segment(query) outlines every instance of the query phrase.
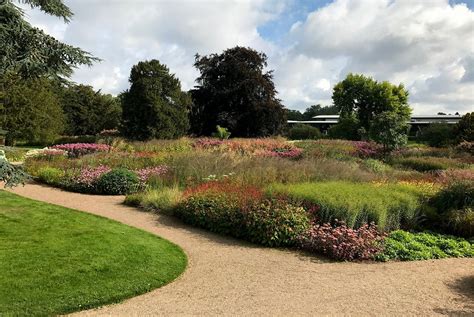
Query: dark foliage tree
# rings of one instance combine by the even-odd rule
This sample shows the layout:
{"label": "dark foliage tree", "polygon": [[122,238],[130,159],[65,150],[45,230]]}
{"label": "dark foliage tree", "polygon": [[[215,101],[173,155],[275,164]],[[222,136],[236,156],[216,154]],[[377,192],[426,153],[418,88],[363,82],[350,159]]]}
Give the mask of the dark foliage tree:
{"label": "dark foliage tree", "polygon": [[94,135],[105,129],[114,129],[118,128],[121,118],[121,106],[119,100],[111,95],[107,94],[103,94],[99,91],[95,91],[91,86],[81,85],[74,85],[64,88],[62,95],[62,105],[67,119],[67,123],[65,131],[66,135]]}
{"label": "dark foliage tree", "polygon": [[300,121],[304,120],[304,118],[303,114],[299,111],[297,110],[285,109],[286,111],[287,120],[293,120]]}
{"label": "dark foliage tree", "polygon": [[371,139],[382,145],[385,153],[395,150],[407,144],[408,136],[408,124],[406,118],[400,118],[398,113],[391,111],[387,111],[379,114],[375,117],[371,125],[371,128],[369,132]]}
{"label": "dark foliage tree", "polygon": [[202,56],[196,55],[194,66],[199,70],[200,75],[197,79],[197,86],[191,92],[193,100],[191,115],[191,124],[192,132],[198,135],[211,135],[218,125],[228,128],[234,137],[254,137],[275,135],[281,132],[286,123],[286,113],[281,103],[276,97],[276,92],[271,71],[263,72],[267,64],[267,56],[250,48],[235,47],[227,50],[220,54],[212,54],[208,56]]}
{"label": "dark foliage tree", "polygon": [[[169,69],[157,60],[140,62],[132,67],[129,80],[131,87],[121,95],[122,105],[122,133],[131,139],[144,140],[155,138],[163,138],[167,139],[181,137],[188,131],[189,125],[188,114],[191,101],[188,95],[181,90],[181,86],[179,81],[174,75],[169,73]],[[213,131],[217,128],[214,126]]]}
{"label": "dark foliage tree", "polygon": [[474,112],[470,112],[461,117],[460,121],[456,124],[454,128],[454,132],[458,142],[466,141],[473,142],[474,140]]}
{"label": "dark foliage tree", "polygon": [[46,79],[28,80],[20,80],[17,76],[9,75],[0,80],[2,84],[6,89],[3,98],[3,106],[0,110],[0,124],[5,130],[9,131],[6,137],[6,141],[7,145],[13,145],[16,140],[24,140],[30,143],[43,144],[49,144],[63,131],[65,121],[59,98],[55,94],[53,85],[50,80]]}

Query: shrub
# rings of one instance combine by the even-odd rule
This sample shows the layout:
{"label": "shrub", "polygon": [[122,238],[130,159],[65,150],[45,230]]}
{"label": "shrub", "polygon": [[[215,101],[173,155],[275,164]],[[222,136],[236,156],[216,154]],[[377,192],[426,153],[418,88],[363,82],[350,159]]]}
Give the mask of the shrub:
{"label": "shrub", "polygon": [[283,185],[276,184],[269,187],[269,192],[276,194],[286,194],[295,200],[300,200],[314,204],[319,207],[316,217],[319,223],[333,223],[338,219],[345,222],[349,228],[357,228],[367,223],[373,222],[382,230],[390,230],[402,227],[413,227],[418,221],[419,211],[425,194],[420,187],[402,184],[373,184],[344,182],[337,182],[305,183]]}
{"label": "shrub", "polygon": [[36,176],[41,182],[52,185],[58,185],[62,182],[65,175],[64,171],[57,168],[51,167],[44,167],[39,169]]}
{"label": "shrub", "polygon": [[98,180],[97,184],[97,188],[100,193],[114,195],[120,195],[129,193],[137,190],[139,183],[139,179],[135,173],[126,169],[115,169],[102,175]]}
{"label": "shrub", "polygon": [[436,259],[450,257],[474,257],[474,245],[466,240],[459,238],[437,234],[429,233],[412,233],[400,230],[391,232],[385,239],[384,244],[384,251],[375,258],[382,261],[393,260],[399,260],[406,261],[419,260]]}
{"label": "shrub", "polygon": [[443,231],[457,235],[467,237],[472,237],[474,232],[474,181],[458,181],[450,184],[441,190],[434,196],[430,200],[429,205],[434,208],[435,213],[427,213],[428,220],[427,224],[430,228],[443,230]]}
{"label": "shrub", "polygon": [[466,113],[455,126],[454,129],[454,133],[459,143],[460,142],[465,141],[474,142],[474,112],[469,112],[471,113]]}
{"label": "shrub", "polygon": [[427,143],[431,146],[436,147],[445,147],[453,143],[454,137],[454,128],[452,125],[445,123],[435,123],[430,125],[422,130],[419,139]]}
{"label": "shrub", "polygon": [[383,241],[384,235],[379,232],[374,224],[369,225],[365,224],[358,229],[352,229],[348,227],[342,222],[333,225],[326,223],[321,225],[317,224],[313,225],[307,232],[300,237],[300,243],[302,248],[309,251],[322,253],[339,260],[353,260],[357,259],[364,260],[372,259],[381,252],[383,245]]}
{"label": "shrub", "polygon": [[322,135],[318,128],[305,124],[297,124],[289,129],[288,134],[289,139],[294,140],[321,139]]}
{"label": "shrub", "polygon": [[215,232],[241,238],[252,242],[270,246],[288,246],[296,244],[298,237],[309,228],[310,221],[308,213],[301,207],[292,205],[283,199],[274,199],[266,198],[258,188],[238,186],[229,183],[215,182],[210,182],[185,191],[185,199],[176,209],[176,215],[186,222]]}
{"label": "shrub", "polygon": [[67,186],[70,189],[81,192],[97,192],[97,185],[99,179],[105,174],[111,171],[110,167],[102,165],[95,167],[90,167],[82,168],[78,176],[71,180]]}

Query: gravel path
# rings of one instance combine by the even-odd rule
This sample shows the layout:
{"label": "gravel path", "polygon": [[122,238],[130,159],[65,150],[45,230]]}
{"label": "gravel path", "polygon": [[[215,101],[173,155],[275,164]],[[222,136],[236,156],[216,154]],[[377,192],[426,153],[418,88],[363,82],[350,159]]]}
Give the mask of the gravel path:
{"label": "gravel path", "polygon": [[274,316],[317,315],[434,315],[438,314],[461,315],[474,315],[474,259],[453,259],[413,262],[381,263],[336,263],[320,258],[293,251],[265,248],[213,234],[187,226],[170,217],[148,213],[122,205],[123,197],[85,195],[66,192],[39,185],[34,184],[14,189],[15,194],[76,209],[110,218],[148,231],[170,240],[183,247],[189,257],[189,267],[178,280],[164,287],[115,305],[106,306],[98,309],[80,312],[76,315],[140,316],[149,315],[270,315]]}

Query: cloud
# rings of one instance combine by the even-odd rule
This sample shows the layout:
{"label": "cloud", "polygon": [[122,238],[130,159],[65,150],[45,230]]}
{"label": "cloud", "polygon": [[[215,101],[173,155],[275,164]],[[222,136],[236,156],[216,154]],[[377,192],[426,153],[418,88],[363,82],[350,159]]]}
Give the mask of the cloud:
{"label": "cloud", "polygon": [[[112,1],[67,1],[75,15],[73,21],[66,26],[60,19],[47,16],[34,10],[28,10],[30,21],[61,40],[89,51],[104,60],[90,68],[85,67],[77,70],[73,78],[77,82],[92,84],[96,89],[115,94],[129,87],[127,81],[131,66],[142,60],[155,58],[166,64],[180,79],[184,89],[191,89],[198,74],[193,65],[195,53],[202,55],[221,51],[234,45],[250,46],[269,55],[269,68],[274,69],[274,79],[279,96],[288,107],[301,110],[314,103],[330,104],[333,86],[350,72],[364,73],[380,80],[388,80],[395,83],[403,82],[410,92],[410,101],[416,113],[461,112],[472,111],[474,102],[474,13],[463,4],[451,4],[446,0],[411,1],[407,0],[337,0],[304,15],[287,11],[301,9],[289,0],[234,0]],[[279,29],[288,23],[277,23],[291,16],[299,17],[286,31],[268,32],[273,24]],[[263,25],[272,38],[263,37],[258,31]]]}
{"label": "cloud", "polygon": [[338,0],[309,14],[306,21],[296,23],[291,29],[287,39],[295,45],[289,53],[295,56],[305,55],[309,60],[326,61],[341,58],[341,70],[335,81],[343,79],[349,72],[361,73],[370,75],[379,80],[387,80],[397,83],[402,82],[407,86],[411,93],[415,113],[433,112],[434,108],[442,110],[456,109],[460,111],[472,111],[474,103],[473,67],[474,45],[474,13],[464,5],[451,5],[444,0],[414,1],[365,0],[361,1]]}

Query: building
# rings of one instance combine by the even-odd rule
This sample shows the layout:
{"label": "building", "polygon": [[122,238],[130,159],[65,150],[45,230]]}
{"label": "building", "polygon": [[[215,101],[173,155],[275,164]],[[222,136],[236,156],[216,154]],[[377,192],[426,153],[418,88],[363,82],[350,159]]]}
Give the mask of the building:
{"label": "building", "polygon": [[[461,115],[415,115],[410,117],[410,121],[406,122],[410,125],[410,134],[416,135],[423,127],[433,123],[441,123],[454,124],[458,123],[461,118]],[[309,124],[313,126],[318,127],[322,132],[326,132],[328,128],[338,123],[339,121],[339,115],[318,115],[313,117],[314,120],[309,121],[305,121],[287,120],[288,124]]]}

